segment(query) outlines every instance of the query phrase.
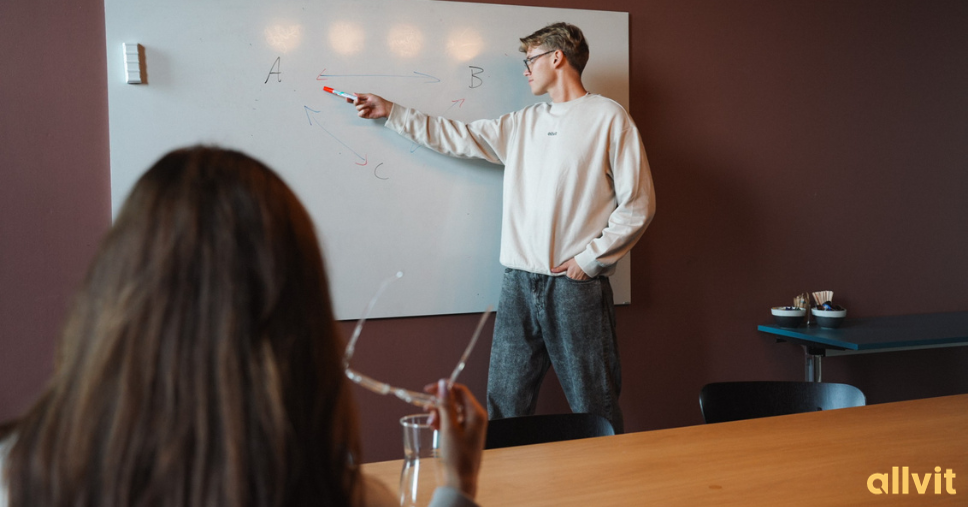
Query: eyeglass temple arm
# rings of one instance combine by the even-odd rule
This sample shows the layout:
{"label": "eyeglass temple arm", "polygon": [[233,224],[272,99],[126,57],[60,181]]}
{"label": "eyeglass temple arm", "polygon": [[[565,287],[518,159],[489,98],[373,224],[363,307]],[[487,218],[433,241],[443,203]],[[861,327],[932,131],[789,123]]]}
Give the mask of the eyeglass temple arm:
{"label": "eyeglass temple arm", "polygon": [[364,324],[376,303],[389,284],[403,277],[403,271],[398,271],[395,275],[384,280],[365,308],[363,315],[356,325],[345,350],[343,359],[344,367],[348,369],[349,362],[355,351],[355,345],[361,333]]}
{"label": "eyeglass temple arm", "polygon": [[409,391],[401,388],[397,388],[383,382],[373,379],[350,368],[346,368],[345,373],[350,380],[364,388],[377,394],[384,395],[392,394],[398,398],[408,403],[416,404],[422,407],[433,407],[437,405],[437,397],[427,394]]}
{"label": "eyeglass temple arm", "polygon": [[464,351],[457,366],[456,366],[448,380],[447,385],[448,388],[452,387],[458,376],[464,368],[467,360],[477,341],[483,328],[483,327],[492,311],[492,306],[489,305],[481,317],[470,342]]}

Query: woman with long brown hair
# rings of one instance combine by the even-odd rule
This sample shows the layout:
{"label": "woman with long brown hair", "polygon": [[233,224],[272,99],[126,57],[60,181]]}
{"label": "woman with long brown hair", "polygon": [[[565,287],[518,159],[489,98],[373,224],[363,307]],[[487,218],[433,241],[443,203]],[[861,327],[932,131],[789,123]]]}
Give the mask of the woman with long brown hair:
{"label": "woman with long brown hair", "polygon": [[[144,174],[133,189],[99,251],[78,294],[63,333],[54,376],[39,400],[22,418],[0,430],[0,506],[8,495],[10,506],[294,506],[311,505],[358,506],[396,503],[390,494],[359,473],[360,448],[355,409],[343,371],[341,341],[333,317],[325,269],[311,219],[294,194],[271,169],[242,153],[214,148],[197,147],[170,152]],[[439,489],[434,505],[472,505],[487,418],[466,387],[440,391],[440,427],[448,488]]]}

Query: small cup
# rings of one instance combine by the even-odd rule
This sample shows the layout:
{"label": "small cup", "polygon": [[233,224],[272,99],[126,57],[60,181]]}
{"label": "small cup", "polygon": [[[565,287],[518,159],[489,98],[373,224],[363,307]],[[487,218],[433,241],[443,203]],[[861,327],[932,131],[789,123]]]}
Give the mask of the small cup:
{"label": "small cup", "polygon": [[443,470],[439,463],[439,439],[438,432],[428,422],[429,414],[416,414],[402,417],[400,421],[403,432],[404,461],[400,481],[400,492],[401,507],[424,507],[428,505],[437,486],[443,483]]}
{"label": "small cup", "polygon": [[772,307],[771,312],[777,325],[784,328],[795,328],[800,326],[806,313],[806,309],[791,307]]}
{"label": "small cup", "polygon": [[819,326],[822,328],[832,329],[837,328],[843,323],[846,315],[846,310],[827,310],[816,308],[812,308],[812,313],[815,317]]}

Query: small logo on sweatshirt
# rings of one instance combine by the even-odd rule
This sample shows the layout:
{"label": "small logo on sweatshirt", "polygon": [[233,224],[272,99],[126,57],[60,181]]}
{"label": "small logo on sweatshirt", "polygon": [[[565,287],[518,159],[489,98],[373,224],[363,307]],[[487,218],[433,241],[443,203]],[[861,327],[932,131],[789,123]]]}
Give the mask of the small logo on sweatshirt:
{"label": "small logo on sweatshirt", "polygon": [[555,132],[548,132],[548,136],[555,136],[559,133]]}

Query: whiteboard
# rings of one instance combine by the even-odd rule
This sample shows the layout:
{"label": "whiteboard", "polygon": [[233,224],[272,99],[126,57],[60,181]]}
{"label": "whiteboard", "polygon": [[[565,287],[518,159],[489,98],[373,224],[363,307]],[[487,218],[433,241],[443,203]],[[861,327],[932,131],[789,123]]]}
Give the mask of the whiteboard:
{"label": "whiteboard", "polygon": [[[610,97],[628,108],[628,13],[415,0],[324,1],[296,0],[105,0],[110,142],[112,215],[116,214],[136,179],[170,149],[201,143],[246,151],[277,171],[306,205],[321,238],[337,319],[357,319],[382,281],[401,270],[406,275],[387,290],[371,316],[387,317],[479,312],[497,303],[503,270],[498,261],[502,199],[502,166],[447,157],[412,144],[383,126],[383,122],[359,119],[353,106],[321,89],[326,86],[351,92],[370,92],[428,113],[465,121],[498,116],[550,98],[532,96],[524,76],[519,39],[552,22],[566,21],[582,27],[592,52],[582,80],[590,91]],[[147,84],[126,84],[122,43],[143,44]],[[611,278],[617,304],[631,302],[628,257]]]}

